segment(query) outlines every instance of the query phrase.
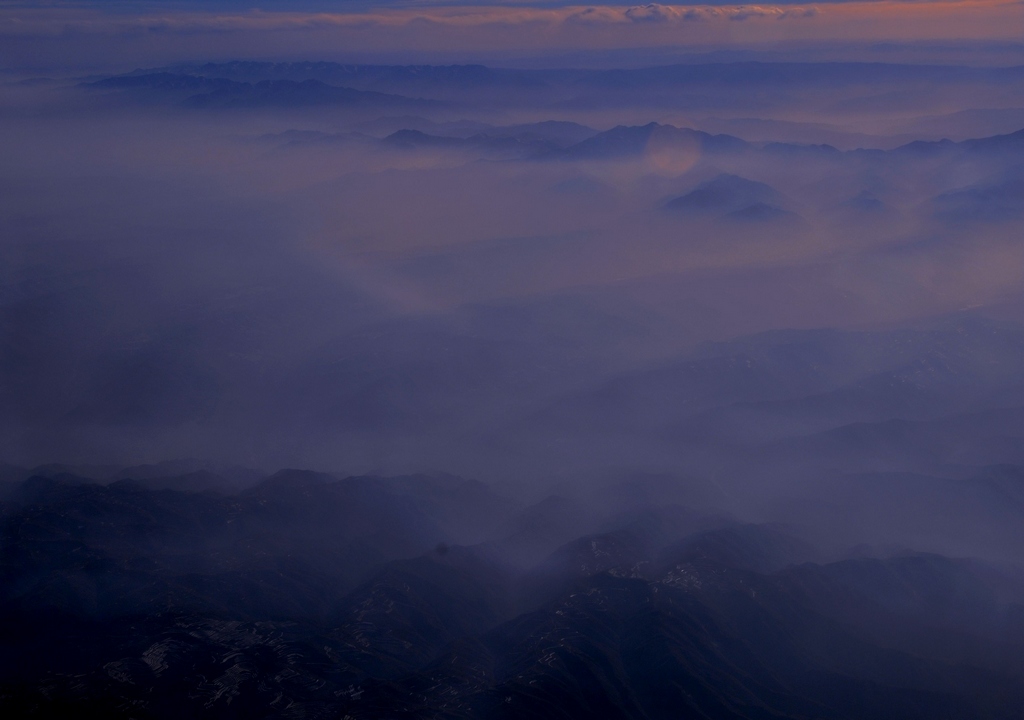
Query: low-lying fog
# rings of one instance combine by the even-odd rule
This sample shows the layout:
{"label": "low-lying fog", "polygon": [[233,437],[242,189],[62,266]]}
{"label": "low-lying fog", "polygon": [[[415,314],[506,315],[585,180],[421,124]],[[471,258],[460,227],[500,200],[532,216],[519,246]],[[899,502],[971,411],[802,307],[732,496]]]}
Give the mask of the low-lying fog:
{"label": "low-lying fog", "polygon": [[474,66],[395,66],[236,62],[136,70],[122,75],[13,79],[0,86],[0,703],[13,716],[324,718],[787,718],[1015,720],[1024,700],[1024,135],[1024,68],[846,63],[710,63],[630,70],[505,70]]}
{"label": "low-lying fog", "polygon": [[[130,466],[188,457],[267,472],[297,466],[342,474],[451,472],[494,484],[522,500],[596,487],[594,478],[663,474],[716,491],[720,509],[758,520],[801,522],[803,509],[864,501],[879,525],[879,506],[904,515],[891,521],[905,530],[884,535],[924,548],[983,552],[1006,559],[1021,547],[1016,515],[1001,530],[978,530],[1001,498],[970,479],[1024,462],[1024,108],[1006,105],[1024,82],[1020,69],[738,63],[635,71],[495,71],[478,66],[409,70],[258,62],[140,70],[125,76],[19,81],[4,85],[0,123],[1,437],[11,479],[42,463]],[[980,518],[954,538],[907,498],[939,497]],[[812,524],[835,528],[836,520],[815,510]]]}

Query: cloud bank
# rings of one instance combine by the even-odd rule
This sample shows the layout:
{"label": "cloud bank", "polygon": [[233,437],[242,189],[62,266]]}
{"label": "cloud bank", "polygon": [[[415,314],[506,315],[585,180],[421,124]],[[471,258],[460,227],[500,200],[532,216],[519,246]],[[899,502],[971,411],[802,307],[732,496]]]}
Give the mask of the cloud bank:
{"label": "cloud bank", "polygon": [[1017,42],[1024,34],[1024,10],[1019,2],[996,0],[969,0],[957,2],[864,2],[809,4],[577,6],[550,8],[507,6],[389,8],[347,12],[161,11],[160,6],[139,12],[108,13],[91,7],[5,8],[0,11],[0,65],[11,67],[41,66],[74,58],[86,63],[108,64],[251,55],[256,47],[261,57],[406,53],[508,53],[525,56],[562,51],[658,47],[705,48],[791,43],[960,41]]}

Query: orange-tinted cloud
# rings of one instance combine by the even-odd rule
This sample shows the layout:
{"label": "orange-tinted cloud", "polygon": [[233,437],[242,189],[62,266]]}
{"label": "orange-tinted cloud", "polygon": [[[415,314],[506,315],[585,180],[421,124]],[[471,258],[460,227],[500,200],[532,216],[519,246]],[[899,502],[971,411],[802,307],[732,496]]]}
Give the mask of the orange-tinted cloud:
{"label": "orange-tinted cloud", "polygon": [[1024,36],[1024,5],[1018,0],[964,0],[948,2],[861,2],[790,5],[679,6],[655,4],[642,5],[544,8],[509,6],[465,7],[419,7],[343,13],[246,12],[149,12],[112,14],[81,8],[7,8],[0,10],[0,63],[16,60],[2,45],[26,48],[27,40],[60,40],[66,48],[87,47],[90,42],[135,42],[139,48],[176,48],[178,54],[278,55],[321,54],[344,48],[347,52],[431,51],[487,51],[546,52],[562,50],[676,46],[691,47],[817,41],[1018,40]]}

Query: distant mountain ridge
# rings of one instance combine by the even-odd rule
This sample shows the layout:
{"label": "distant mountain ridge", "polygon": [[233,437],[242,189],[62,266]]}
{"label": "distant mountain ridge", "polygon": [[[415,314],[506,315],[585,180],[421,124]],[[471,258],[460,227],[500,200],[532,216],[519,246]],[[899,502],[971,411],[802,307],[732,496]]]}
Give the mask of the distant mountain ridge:
{"label": "distant mountain ridge", "polygon": [[210,109],[217,108],[296,107],[371,105],[389,107],[428,107],[436,103],[390,94],[331,85],[315,79],[297,80],[278,79],[249,82],[161,72],[115,76],[88,83],[86,87],[96,90],[144,91],[185,95],[179,102],[186,107]]}
{"label": "distant mountain ridge", "polygon": [[346,64],[321,61],[276,63],[270,62],[234,61],[230,62],[172,66],[159,69],[170,72],[237,79],[250,82],[265,79],[302,80],[312,78],[328,81],[370,84],[426,81],[457,84],[542,84],[546,82],[588,83],[597,85],[716,84],[725,82],[757,85],[768,81],[813,83],[830,82],[862,82],[895,77],[930,81],[960,79],[1000,81],[1024,75],[1024,66],[989,68],[961,66],[858,62],[838,62],[816,63],[746,61],[662,65],[631,69],[526,69],[496,68],[478,64],[446,65],[388,65]]}
{"label": "distant mountain ridge", "polygon": [[594,136],[568,148],[562,158],[572,160],[610,159],[640,155],[654,148],[668,150],[674,147],[694,146],[702,152],[734,152],[747,149],[751,146],[744,141],[728,135],[713,135],[700,131],[652,122],[642,126],[617,126]]}
{"label": "distant mountain ridge", "polygon": [[[346,65],[326,62],[288,63],[237,62],[139,70],[90,82],[87,87],[98,90],[170,95],[186,106],[197,108],[232,108],[346,106],[428,108],[450,103],[449,97],[429,98],[432,84],[472,87],[478,85],[539,85],[569,81],[620,84],[628,77],[645,83],[670,82],[711,82],[716,78],[731,77],[746,82],[755,77],[789,78],[803,82],[819,82],[843,68],[863,80],[863,73],[895,71],[929,76],[952,69],[939,67],[860,64],[745,63],[671,66],[633,70],[508,70],[476,65],[428,66]],[[827,144],[779,142],[750,143],[730,135],[711,133],[652,122],[637,126],[618,126],[584,139],[577,133],[575,145],[566,144],[567,134],[557,145],[565,159],[579,160],[633,156],[641,153],[653,137],[668,144],[692,144],[703,152],[739,153],[755,149],[780,154],[798,153],[823,156],[849,154],[923,156],[960,151],[983,153],[1016,152],[1024,146],[1024,129],[1008,134],[964,140],[913,141],[889,151],[859,149],[840,151]],[[997,74],[1024,74],[1024,68],[1002,68]],[[986,74],[978,68],[957,68],[963,75]],[[476,142],[476,147],[493,147],[495,139]],[[547,155],[535,150],[525,154],[529,158]]]}

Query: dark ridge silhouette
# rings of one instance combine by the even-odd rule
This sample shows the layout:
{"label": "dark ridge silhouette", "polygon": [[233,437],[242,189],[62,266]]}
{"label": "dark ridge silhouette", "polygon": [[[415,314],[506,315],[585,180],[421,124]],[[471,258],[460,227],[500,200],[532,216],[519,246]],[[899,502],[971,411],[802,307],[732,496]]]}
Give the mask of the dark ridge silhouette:
{"label": "dark ridge silhouette", "polygon": [[763,214],[771,214],[771,208],[778,210],[772,203],[782,202],[781,195],[769,185],[733,175],[723,174],[700,185],[688,193],[667,202],[665,206],[668,210],[702,213],[736,213],[757,215],[759,211]]}
{"label": "dark ridge silhouette", "polygon": [[[39,478],[25,480],[3,518],[3,704],[25,716],[45,716],[68,707],[103,709],[111,717],[177,717],[192,713],[279,715],[300,706],[304,713],[343,712],[351,717],[434,716],[438,707],[462,717],[522,716],[677,717],[682,710],[710,717],[891,717],[1012,718],[1021,705],[1024,583],[983,563],[919,554],[822,562],[808,544],[779,527],[725,522],[689,535],[665,513],[660,531],[647,513],[599,534],[571,540],[531,569],[510,560],[497,545],[435,545],[438,531],[407,502],[413,495],[430,499],[430,506],[461,513],[464,501],[451,493],[468,484],[454,477],[348,478],[292,470],[278,472],[239,497],[146,489],[126,479],[105,486]],[[564,499],[550,498],[507,527],[533,532],[568,511]]]}
{"label": "dark ridge silhouette", "polygon": [[221,78],[210,78],[161,72],[110,77],[88,83],[85,87],[98,90],[143,91],[182,97],[179,101],[184,107],[211,109],[222,108],[295,107],[371,105],[402,107],[429,106],[432,102],[408,98],[392,94],[360,90],[332,85],[313,79],[299,81],[283,79],[266,79],[251,83]]}
{"label": "dark ridge silhouette", "polygon": [[686,128],[651,123],[643,126],[619,126],[586,139],[567,149],[561,159],[572,160],[599,160],[641,155],[652,148],[652,142],[657,142],[659,148],[694,147],[706,152],[738,152],[748,149],[748,144],[738,138],[726,135],[714,135]]}

